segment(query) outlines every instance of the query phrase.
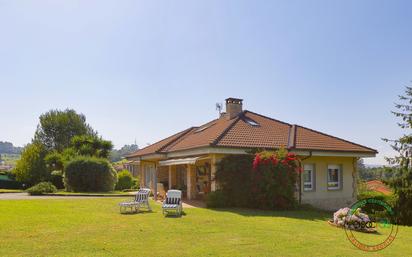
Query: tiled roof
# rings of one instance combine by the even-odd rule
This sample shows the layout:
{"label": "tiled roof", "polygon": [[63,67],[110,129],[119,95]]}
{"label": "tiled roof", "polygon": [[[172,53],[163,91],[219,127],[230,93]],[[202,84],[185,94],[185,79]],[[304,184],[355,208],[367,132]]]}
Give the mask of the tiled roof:
{"label": "tiled roof", "polygon": [[[245,111],[236,121],[236,123],[216,142],[215,146],[236,147],[269,148],[277,148],[288,145],[288,136],[291,125],[277,120],[271,119],[249,111]],[[254,126],[249,123],[251,120],[255,124],[259,124]]]}
{"label": "tiled roof", "polygon": [[378,152],[375,150],[367,147],[339,138],[320,132],[307,128],[300,126],[296,126],[296,136],[294,148],[299,149],[319,150],[336,151],[359,152]]}
{"label": "tiled roof", "polygon": [[221,119],[214,120],[199,127],[193,130],[189,133],[172,144],[171,144],[165,148],[165,151],[173,151],[182,150],[204,146],[214,145],[213,144],[224,132],[228,128],[234,123],[235,123],[237,119],[228,120],[225,118],[219,118]]}
{"label": "tiled roof", "polygon": [[237,117],[229,120],[225,117],[213,120],[199,127],[193,127],[183,131],[137,151],[128,157],[139,156],[156,153],[164,153],[190,149],[207,146],[220,147],[245,148],[263,148],[272,149],[284,146],[292,149],[303,150],[340,151],[350,152],[377,153],[376,150],[363,146],[335,137],[297,125],[293,125],[267,117],[261,115],[250,111],[244,111]]}
{"label": "tiled roof", "polygon": [[177,133],[160,141],[159,141],[144,148],[140,149],[133,153],[125,157],[129,157],[138,156],[156,153],[161,151],[170,144],[181,138],[183,136],[189,132],[194,129],[193,127]]}

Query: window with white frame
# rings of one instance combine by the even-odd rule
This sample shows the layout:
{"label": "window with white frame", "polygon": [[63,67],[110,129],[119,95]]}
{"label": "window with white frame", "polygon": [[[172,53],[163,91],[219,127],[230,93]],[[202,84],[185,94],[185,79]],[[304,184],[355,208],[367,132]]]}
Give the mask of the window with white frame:
{"label": "window with white frame", "polygon": [[303,178],[303,191],[312,191],[314,188],[314,165],[312,164],[306,164],[304,165]]}
{"label": "window with white frame", "polygon": [[341,179],[341,169],[340,165],[328,165],[327,178],[327,186],[329,190],[335,190],[340,189]]}

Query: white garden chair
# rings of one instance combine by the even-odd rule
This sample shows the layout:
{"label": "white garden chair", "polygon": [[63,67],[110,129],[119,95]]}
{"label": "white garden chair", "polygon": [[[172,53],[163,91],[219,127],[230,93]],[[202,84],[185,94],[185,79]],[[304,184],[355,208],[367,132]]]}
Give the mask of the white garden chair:
{"label": "white garden chair", "polygon": [[130,202],[125,202],[119,203],[120,209],[120,213],[124,213],[127,212],[127,209],[130,209],[130,211],[138,212],[139,211],[141,207],[147,208],[151,212],[151,208],[149,202],[149,197],[151,190],[148,188],[141,188],[137,193],[135,196],[134,200]]}
{"label": "white garden chair", "polygon": [[170,212],[173,212],[177,215],[181,216],[182,214],[183,207],[182,206],[182,192],[179,190],[168,190],[167,192],[165,201],[163,203],[162,210],[163,208],[163,213],[166,217]]}

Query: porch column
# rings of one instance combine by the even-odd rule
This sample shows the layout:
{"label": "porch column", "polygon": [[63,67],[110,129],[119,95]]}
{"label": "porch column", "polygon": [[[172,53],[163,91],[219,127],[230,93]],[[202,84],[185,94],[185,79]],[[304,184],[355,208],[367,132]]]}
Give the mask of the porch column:
{"label": "porch column", "polygon": [[216,169],[216,157],[213,153],[211,160],[211,192],[216,191],[217,188],[215,179]]}
{"label": "porch column", "polygon": [[187,180],[186,178],[187,184],[187,199],[190,200],[192,199],[192,184],[191,177],[192,169],[191,165],[188,164],[187,167]]}
{"label": "porch column", "polygon": [[145,183],[146,180],[145,180],[144,163],[141,163],[140,168],[140,176],[141,174],[139,182],[141,184],[138,186],[143,187],[147,187],[147,185]]}
{"label": "porch column", "polygon": [[139,166],[139,174],[138,172],[139,179],[139,183],[140,185],[138,186],[143,187],[144,183],[144,172],[143,165],[142,162]]}
{"label": "porch column", "polygon": [[172,187],[172,166],[170,166],[172,165],[168,166],[168,189],[170,190]]}
{"label": "porch column", "polygon": [[153,184],[153,188],[154,192],[153,193],[155,202],[157,199],[157,176],[159,172],[158,173],[159,166],[157,165],[155,165],[154,171]]}

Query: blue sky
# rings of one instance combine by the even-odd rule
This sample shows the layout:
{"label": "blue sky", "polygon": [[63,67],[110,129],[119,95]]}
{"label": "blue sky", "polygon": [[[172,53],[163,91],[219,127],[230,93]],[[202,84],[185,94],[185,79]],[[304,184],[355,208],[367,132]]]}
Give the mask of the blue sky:
{"label": "blue sky", "polygon": [[396,137],[402,134],[390,112],[397,97],[412,80],[412,2],[406,1],[159,1],[0,1],[0,138],[21,145],[28,143],[32,137],[40,114],[52,108],[72,108],[86,115],[89,123],[105,138],[113,141],[116,147],[136,141],[141,147],[193,125],[199,125],[216,117],[215,104],[230,96],[243,98],[245,108],[280,120],[305,126],[375,148],[380,152],[378,158],[366,160],[367,163],[384,164],[383,156],[393,154],[381,137]]}

